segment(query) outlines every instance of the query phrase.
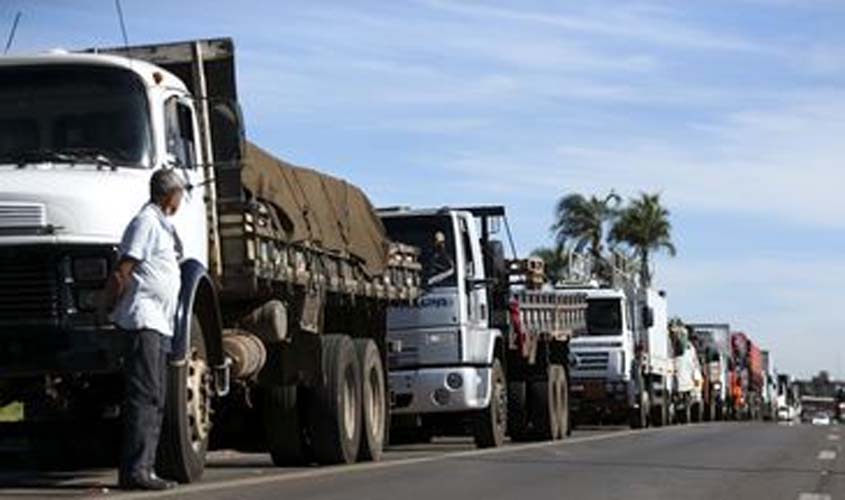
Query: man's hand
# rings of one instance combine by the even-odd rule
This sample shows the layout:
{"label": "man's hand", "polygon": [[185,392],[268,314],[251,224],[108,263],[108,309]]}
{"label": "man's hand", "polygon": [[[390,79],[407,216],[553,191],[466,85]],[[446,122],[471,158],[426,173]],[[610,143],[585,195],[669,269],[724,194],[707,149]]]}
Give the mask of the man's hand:
{"label": "man's hand", "polygon": [[97,309],[97,323],[100,325],[108,323],[108,317],[125,291],[126,286],[137,263],[134,259],[125,257],[118,262],[116,268],[107,281]]}

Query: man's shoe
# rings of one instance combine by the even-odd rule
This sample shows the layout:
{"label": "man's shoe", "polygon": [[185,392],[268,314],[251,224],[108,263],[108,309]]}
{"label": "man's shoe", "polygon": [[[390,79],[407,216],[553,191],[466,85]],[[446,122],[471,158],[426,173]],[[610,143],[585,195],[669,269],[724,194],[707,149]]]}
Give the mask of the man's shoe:
{"label": "man's shoe", "polygon": [[119,488],[126,490],[141,490],[158,491],[172,489],[176,487],[176,483],[162,479],[154,474],[141,476],[124,479],[119,480]]}

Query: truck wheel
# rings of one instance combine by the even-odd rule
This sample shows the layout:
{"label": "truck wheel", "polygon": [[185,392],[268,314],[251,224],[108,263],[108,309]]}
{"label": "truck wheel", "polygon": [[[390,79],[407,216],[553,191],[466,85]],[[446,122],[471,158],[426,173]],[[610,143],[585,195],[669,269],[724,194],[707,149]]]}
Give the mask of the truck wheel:
{"label": "truck wheel", "polygon": [[532,428],[531,437],[536,440],[551,440],[556,439],[559,434],[559,420],[556,416],[557,411],[555,400],[555,396],[552,381],[548,379],[545,381],[534,381],[529,384],[529,399],[531,407],[531,416]]}
{"label": "truck wheel", "polygon": [[508,392],[507,398],[508,404],[508,414],[507,418],[508,426],[508,434],[513,441],[525,441],[529,439],[528,431],[529,419],[527,395],[527,384],[523,381],[508,381]]}
{"label": "truck wheel", "polygon": [[555,413],[555,417],[558,422],[556,439],[560,439],[571,434],[569,422],[568,385],[566,371],[562,365],[552,365],[550,368],[550,378],[553,382],[552,389],[554,393]]}
{"label": "truck wheel", "polygon": [[474,427],[474,439],[477,447],[481,448],[500,447],[504,442],[507,426],[508,403],[507,398],[507,388],[504,371],[499,360],[495,358],[492,367],[490,404],[487,409],[483,410],[477,415]]}
{"label": "truck wheel", "polygon": [[298,413],[298,389],[296,385],[285,385],[281,386],[265,387],[264,392],[263,420],[268,447],[274,466],[290,466],[303,465],[307,463],[303,435],[303,431]]}
{"label": "truck wheel", "polygon": [[662,404],[655,404],[651,406],[650,417],[650,423],[655,427],[660,427],[666,424],[666,410]]}
{"label": "truck wheel", "polygon": [[313,432],[311,434],[315,457],[318,462],[324,464],[335,464],[352,463],[357,459],[361,436],[361,369],[352,339],[345,335],[323,335],[321,339],[322,375],[322,384],[317,387],[313,400],[312,415]]}
{"label": "truck wheel", "polygon": [[361,441],[358,454],[358,461],[379,461],[382,455],[385,441],[386,423],[389,409],[386,403],[385,378],[380,352],[374,341],[370,339],[355,339],[354,342],[358,358],[362,371],[361,377],[362,385],[362,412]]}
{"label": "truck wheel", "polygon": [[630,417],[630,427],[633,429],[640,429],[649,427],[650,407],[650,402],[647,391],[641,390],[638,397],[639,399],[639,404],[638,408],[631,408]]}
{"label": "truck wheel", "polygon": [[161,476],[184,483],[197,481],[203,474],[211,426],[212,375],[207,361],[205,341],[200,320],[195,313],[191,317],[190,338],[190,348],[186,362],[177,366],[170,365],[168,372],[167,392],[162,430],[158,451],[158,468]]}

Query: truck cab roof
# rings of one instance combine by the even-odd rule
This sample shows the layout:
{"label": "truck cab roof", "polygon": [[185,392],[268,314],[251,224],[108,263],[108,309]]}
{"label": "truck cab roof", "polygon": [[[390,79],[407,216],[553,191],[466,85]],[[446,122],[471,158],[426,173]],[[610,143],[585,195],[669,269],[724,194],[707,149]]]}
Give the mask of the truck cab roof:
{"label": "truck cab roof", "polygon": [[62,65],[95,66],[110,67],[128,70],[136,74],[148,88],[158,86],[168,88],[172,88],[183,91],[187,91],[185,84],[177,77],[168,71],[150,63],[136,59],[113,55],[94,53],[49,52],[49,53],[21,56],[10,56],[0,57],[0,68],[7,67],[34,66]]}

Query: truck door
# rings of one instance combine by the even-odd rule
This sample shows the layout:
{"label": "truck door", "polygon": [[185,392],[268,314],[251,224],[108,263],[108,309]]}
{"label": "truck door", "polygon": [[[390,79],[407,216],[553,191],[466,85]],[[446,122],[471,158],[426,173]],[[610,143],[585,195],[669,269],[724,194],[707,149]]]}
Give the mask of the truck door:
{"label": "truck door", "polygon": [[487,295],[487,287],[484,281],[485,273],[478,232],[475,226],[475,220],[471,214],[466,213],[458,216],[459,248],[459,257],[463,273],[462,285],[461,289],[467,321],[463,342],[464,348],[463,357],[465,362],[476,364],[492,363],[492,356],[497,332],[489,327]]}
{"label": "truck door", "polygon": [[186,183],[194,187],[187,190],[183,198],[181,208],[174,217],[174,224],[182,241],[185,258],[193,258],[206,265],[208,243],[205,201],[205,188],[202,184],[203,172],[198,160],[200,159],[196,118],[191,100],[179,95],[174,95],[165,100],[164,110],[166,159],[164,164],[169,168],[174,168],[181,172]]}
{"label": "truck door", "polygon": [[475,220],[471,218],[462,216],[458,219],[461,245],[460,252],[464,266],[465,282],[464,293],[466,297],[466,311],[469,326],[473,328],[487,328],[487,291],[482,280],[485,278],[482,256],[479,241],[476,235],[475,227],[471,226]]}

